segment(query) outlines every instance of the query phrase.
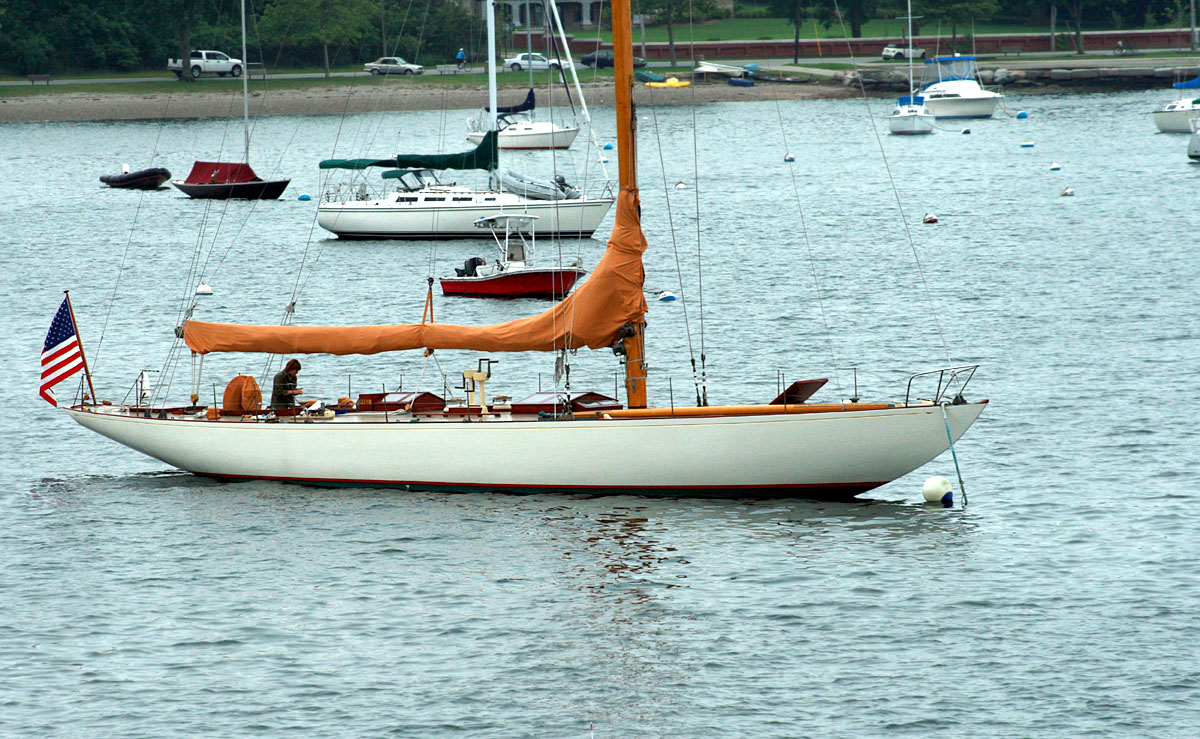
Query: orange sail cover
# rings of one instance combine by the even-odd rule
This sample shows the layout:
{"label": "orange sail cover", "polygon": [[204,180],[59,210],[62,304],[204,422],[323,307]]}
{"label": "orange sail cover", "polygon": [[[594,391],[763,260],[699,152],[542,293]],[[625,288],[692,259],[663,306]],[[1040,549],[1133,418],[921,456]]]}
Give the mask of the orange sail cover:
{"label": "orange sail cover", "polygon": [[618,196],[615,225],[604,255],[589,278],[572,294],[542,314],[488,326],[465,326],[430,323],[347,327],[325,326],[267,326],[209,323],[190,320],[185,323],[184,339],[191,350],[201,354],[212,352],[256,352],[278,354],[321,353],[340,355],[419,349],[461,349],[481,351],[551,351],[563,348],[603,348],[615,343],[620,326],[633,322],[644,322],[647,309],[643,291],[644,275],[641,257],[648,245],[640,227],[639,203],[635,191],[622,191]]}

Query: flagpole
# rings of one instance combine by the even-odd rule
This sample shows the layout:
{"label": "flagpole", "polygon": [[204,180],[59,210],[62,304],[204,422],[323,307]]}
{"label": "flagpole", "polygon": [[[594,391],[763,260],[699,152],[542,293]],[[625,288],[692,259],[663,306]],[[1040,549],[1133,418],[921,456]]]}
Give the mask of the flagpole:
{"label": "flagpole", "polygon": [[88,384],[93,406],[98,403],[89,369],[84,352],[83,343],[80,335],[78,322],[76,321],[68,290],[64,290],[69,311],[71,316],[71,320],[74,327],[84,371]]}

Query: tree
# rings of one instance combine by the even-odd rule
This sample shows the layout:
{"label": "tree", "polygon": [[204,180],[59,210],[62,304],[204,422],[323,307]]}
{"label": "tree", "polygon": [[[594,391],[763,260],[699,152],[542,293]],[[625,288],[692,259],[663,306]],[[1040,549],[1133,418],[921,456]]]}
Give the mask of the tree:
{"label": "tree", "polygon": [[655,23],[666,25],[668,33],[669,54],[671,66],[677,66],[677,57],[675,48],[674,27],[675,20],[691,22],[702,20],[723,14],[716,0],[640,0],[640,12],[653,16]]}
{"label": "tree", "polygon": [[957,30],[960,23],[965,25],[974,19],[989,17],[997,12],[999,5],[998,0],[925,0],[922,4],[924,15],[951,24],[952,34],[951,48],[957,44]]}
{"label": "tree", "polygon": [[1082,17],[1085,11],[1090,7],[1102,5],[1096,0],[1068,0],[1064,3],[1069,15],[1069,20],[1074,26],[1074,44],[1076,53],[1080,55],[1085,54],[1083,43],[1082,30]]}
{"label": "tree", "polygon": [[325,76],[330,77],[329,45],[346,46],[374,37],[376,10],[374,0],[273,0],[264,11],[260,24],[260,31],[267,40],[279,44],[296,44],[320,47]]}
{"label": "tree", "polygon": [[839,27],[848,22],[852,38],[862,38],[862,25],[876,13],[876,0],[839,0],[835,4],[834,0],[818,0],[814,5],[814,9],[819,8],[824,18],[821,25],[826,28]]}
{"label": "tree", "polygon": [[806,0],[771,0],[769,7],[774,15],[787,18],[794,28],[793,51],[793,64],[799,64],[799,42],[801,26],[807,15]]}

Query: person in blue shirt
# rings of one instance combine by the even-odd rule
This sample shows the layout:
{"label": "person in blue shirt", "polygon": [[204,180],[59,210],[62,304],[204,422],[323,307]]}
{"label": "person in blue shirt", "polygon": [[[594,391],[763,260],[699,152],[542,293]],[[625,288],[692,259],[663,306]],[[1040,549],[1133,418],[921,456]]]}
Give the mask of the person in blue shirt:
{"label": "person in blue shirt", "polygon": [[463,48],[460,48],[458,51],[456,56],[457,64],[460,69],[464,67],[466,63],[467,57]]}

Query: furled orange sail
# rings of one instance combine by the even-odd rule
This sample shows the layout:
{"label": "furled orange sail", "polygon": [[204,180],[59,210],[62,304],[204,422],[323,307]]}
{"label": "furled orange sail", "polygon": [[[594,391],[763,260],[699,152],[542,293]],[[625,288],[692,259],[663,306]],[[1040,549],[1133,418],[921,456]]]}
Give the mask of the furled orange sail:
{"label": "furled orange sail", "polygon": [[639,204],[636,191],[622,191],[618,197],[615,225],[604,255],[589,278],[571,295],[541,314],[490,326],[465,326],[429,323],[354,327],[318,326],[260,326],[186,321],[183,337],[191,350],[198,353],[221,352],[363,354],[418,349],[463,349],[481,351],[551,351],[563,348],[602,348],[615,343],[620,326],[633,322],[644,322],[647,309],[643,291],[644,273],[641,259],[647,245],[640,226]]}

